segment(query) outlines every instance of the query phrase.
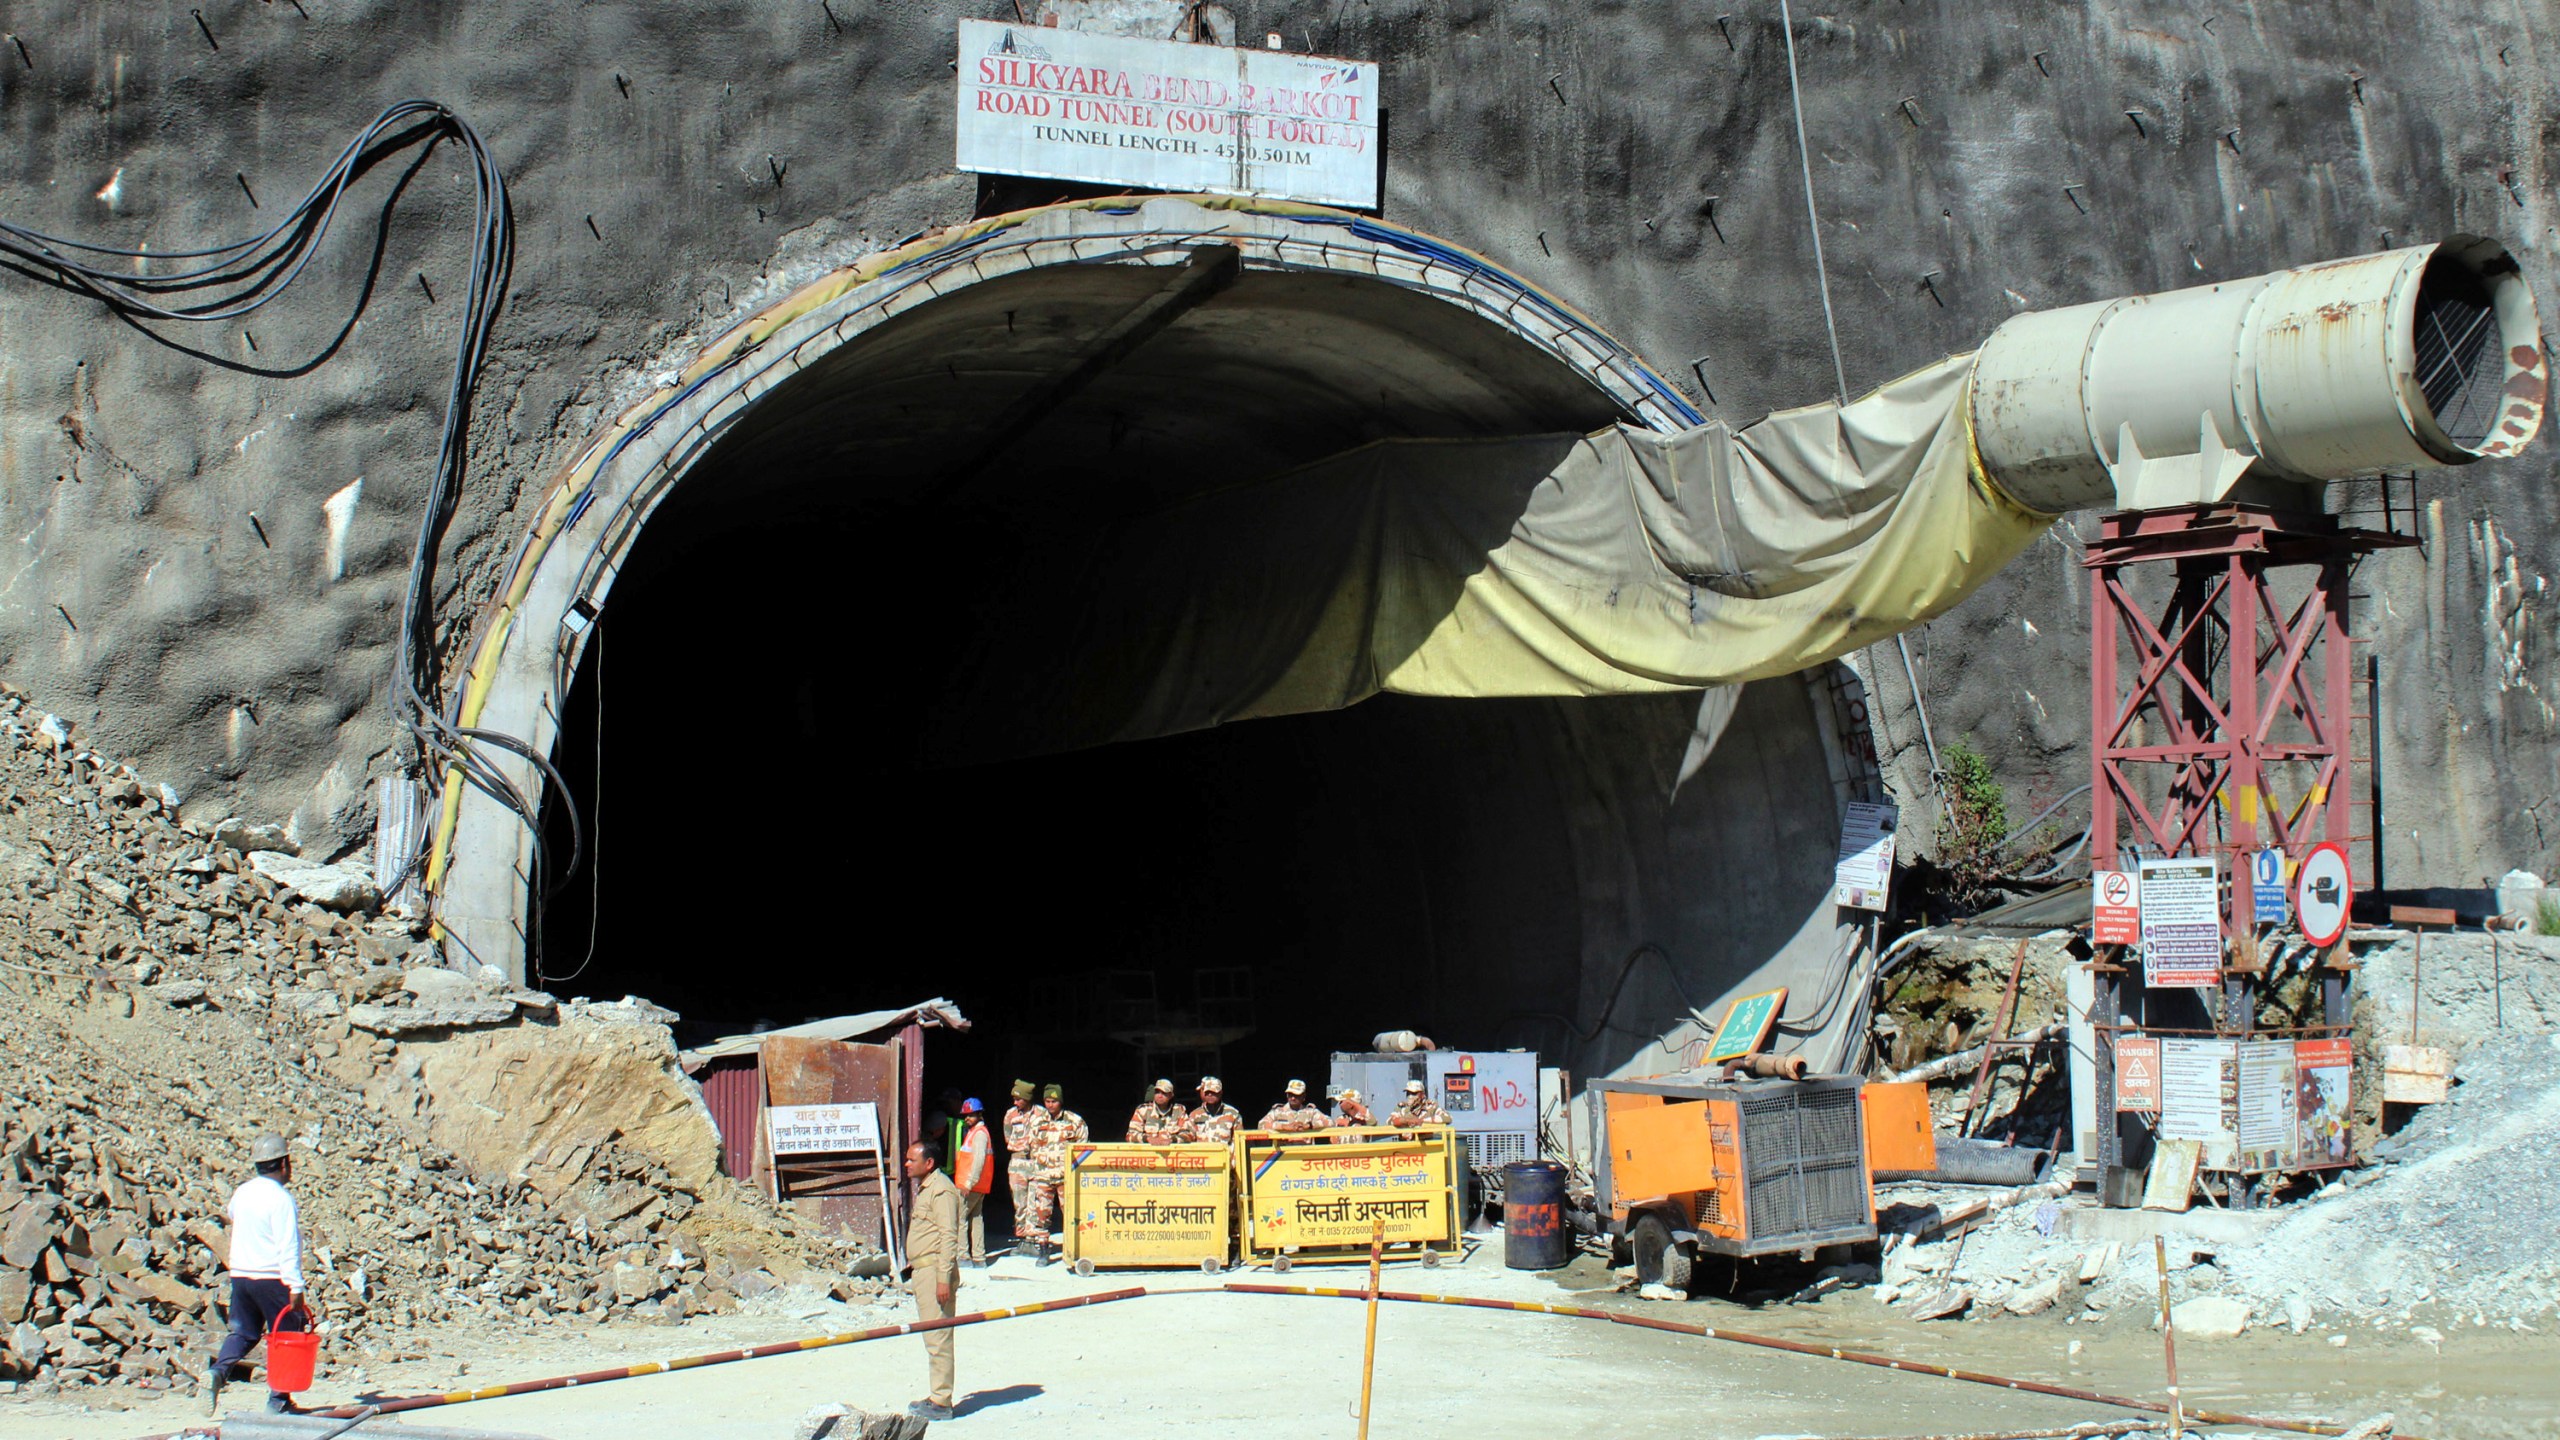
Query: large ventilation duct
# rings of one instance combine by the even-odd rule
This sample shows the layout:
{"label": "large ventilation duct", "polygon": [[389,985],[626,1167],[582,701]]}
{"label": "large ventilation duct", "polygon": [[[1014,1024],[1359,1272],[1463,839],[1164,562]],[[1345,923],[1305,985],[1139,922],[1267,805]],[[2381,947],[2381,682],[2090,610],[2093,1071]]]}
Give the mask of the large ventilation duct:
{"label": "large ventilation duct", "polygon": [[2548,393],[2534,301],[2512,258],[2497,242],[2457,235],[2435,244],[2290,269],[2236,281],[2017,316],[1997,329],[1975,358],[1971,414],[1982,464],[2015,499],[2051,514],[2092,507],[2153,508],[2239,499],[2300,507],[2288,485],[2517,454],[2539,430]]}

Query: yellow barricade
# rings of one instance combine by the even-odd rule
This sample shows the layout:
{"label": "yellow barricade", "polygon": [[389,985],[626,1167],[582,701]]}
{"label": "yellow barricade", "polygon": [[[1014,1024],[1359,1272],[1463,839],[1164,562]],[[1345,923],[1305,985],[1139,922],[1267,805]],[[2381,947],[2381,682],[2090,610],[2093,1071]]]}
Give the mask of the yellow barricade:
{"label": "yellow barricade", "polygon": [[1064,1254],[1070,1262],[1088,1262],[1095,1268],[1198,1268],[1207,1260],[1224,1267],[1232,1250],[1232,1150],[1222,1145],[1099,1144],[1075,1147],[1070,1153],[1061,1196],[1065,1214]]}
{"label": "yellow barricade", "polygon": [[1461,1214],[1457,1188],[1454,1131],[1440,1127],[1408,1129],[1361,1127],[1302,1136],[1253,1131],[1240,1133],[1237,1139],[1243,1210],[1242,1241],[1248,1259],[1284,1254],[1297,1263],[1365,1258],[1378,1222],[1385,1220],[1385,1242],[1390,1250],[1450,1253],[1458,1249]]}

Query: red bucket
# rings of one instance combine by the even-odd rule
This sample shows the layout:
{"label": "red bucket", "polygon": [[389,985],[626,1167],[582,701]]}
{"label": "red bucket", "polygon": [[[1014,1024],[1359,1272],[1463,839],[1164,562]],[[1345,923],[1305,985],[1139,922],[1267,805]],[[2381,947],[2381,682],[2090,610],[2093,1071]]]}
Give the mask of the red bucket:
{"label": "red bucket", "polygon": [[310,1388],[314,1381],[320,1342],[318,1334],[312,1331],[287,1332],[271,1329],[266,1338],[266,1383],[271,1391],[285,1393],[299,1392]]}

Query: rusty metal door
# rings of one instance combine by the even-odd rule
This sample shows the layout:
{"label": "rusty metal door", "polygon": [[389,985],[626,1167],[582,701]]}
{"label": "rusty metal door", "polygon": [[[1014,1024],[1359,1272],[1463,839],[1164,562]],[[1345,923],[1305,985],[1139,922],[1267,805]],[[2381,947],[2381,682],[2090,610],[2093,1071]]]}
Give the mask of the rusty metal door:
{"label": "rusty metal door", "polygon": [[762,1046],[762,1064],[769,1105],[875,1104],[880,1120],[883,1155],[800,1155],[770,1158],[777,1196],[823,1229],[879,1244],[902,1208],[894,1184],[896,1161],[905,1144],[900,1057],[895,1046],[776,1036]]}
{"label": "rusty metal door", "polygon": [[759,1144],[759,1116],[764,1089],[757,1058],[751,1055],[727,1056],[709,1062],[698,1078],[706,1105],[712,1114],[721,1145],[721,1170],[730,1177],[746,1183],[754,1180]]}

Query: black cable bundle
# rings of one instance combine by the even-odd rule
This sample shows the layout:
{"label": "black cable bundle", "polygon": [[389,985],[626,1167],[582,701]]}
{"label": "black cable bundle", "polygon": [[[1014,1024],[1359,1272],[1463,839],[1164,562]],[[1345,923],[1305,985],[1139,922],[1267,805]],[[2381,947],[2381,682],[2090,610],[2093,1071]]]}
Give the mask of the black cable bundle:
{"label": "black cable bundle", "polygon": [[[470,408],[512,265],[512,216],[504,180],[489,148],[471,127],[439,102],[410,99],[383,109],[346,145],[308,193],[272,229],[251,238],[201,249],[144,251],[64,239],[0,220],[0,265],[46,283],[92,296],[153,339],[210,362],[244,368],[162,334],[150,322],[218,322],[243,318],[270,303],[302,273],[330,229],[349,188],[378,162],[412,146],[423,146],[410,173],[444,140],[459,144],[471,158],[475,179],[474,238],[461,335],[451,377],[430,495],[420,519],[401,616],[394,679],[398,708],[417,746],[431,795],[440,807],[447,767],[505,805],[534,831],[537,870],[547,872],[537,794],[530,798],[471,743],[486,744],[529,760],[566,799],[569,789],[548,758],[517,737],[460,724],[458,688],[449,714],[431,699],[439,690],[431,586],[439,544],[457,505],[467,463]],[[198,262],[162,273],[109,272],[91,258],[130,262]],[[373,284],[370,275],[347,324],[310,365],[328,357],[359,316]],[[583,834],[571,802],[572,859],[560,878],[575,870],[583,855]],[[407,869],[384,888],[395,892],[408,877]]]}

